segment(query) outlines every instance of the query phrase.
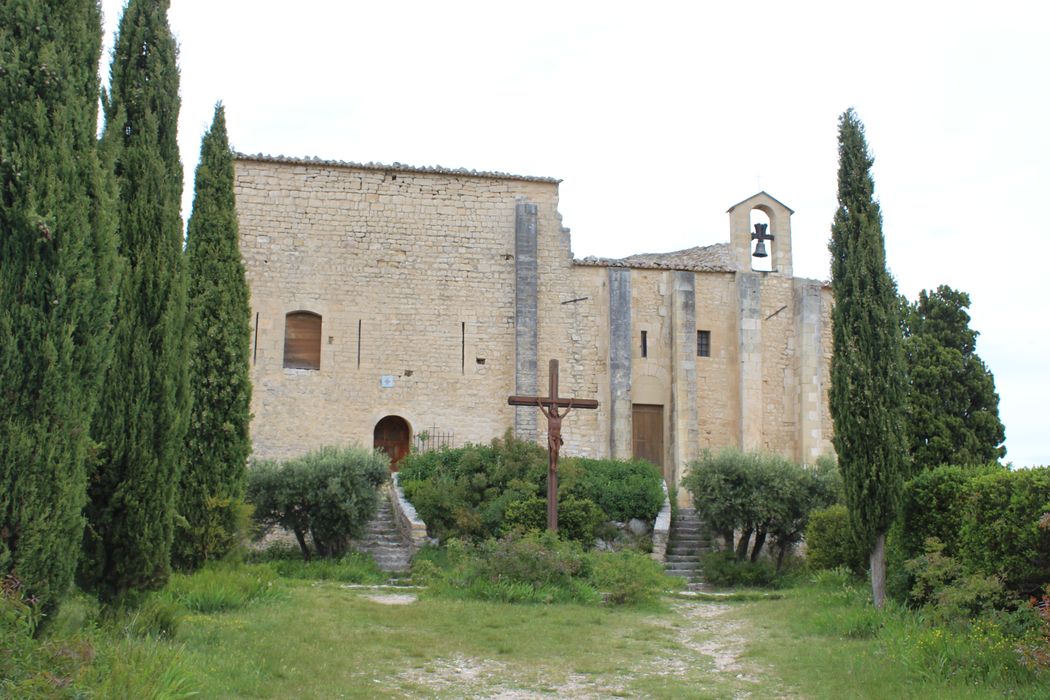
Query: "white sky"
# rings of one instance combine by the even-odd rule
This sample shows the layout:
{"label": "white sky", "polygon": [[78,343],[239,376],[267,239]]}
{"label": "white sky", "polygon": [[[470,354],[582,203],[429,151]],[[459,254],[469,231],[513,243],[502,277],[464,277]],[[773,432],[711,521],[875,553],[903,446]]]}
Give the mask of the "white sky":
{"label": "white sky", "polygon": [[[866,125],[891,269],[908,298],[943,283],[970,293],[979,353],[995,374],[1010,461],[1019,466],[1050,463],[1050,447],[1041,413],[1050,390],[1047,312],[1048,213],[1036,209],[1050,191],[1050,62],[1046,48],[1050,3],[1038,2],[682,2],[378,2],[173,0],[169,19],[180,46],[181,92],[180,142],[186,175],[184,215],[188,217],[199,144],[218,99],[226,105],[230,142],[239,152],[492,170],[562,178],[560,210],[578,257],[667,251],[729,240],[727,208],[762,188],[792,208],[795,274],[823,279],[828,276],[827,238],[836,203],[837,117],[853,105]],[[123,0],[102,0],[107,30],[103,77]]]}

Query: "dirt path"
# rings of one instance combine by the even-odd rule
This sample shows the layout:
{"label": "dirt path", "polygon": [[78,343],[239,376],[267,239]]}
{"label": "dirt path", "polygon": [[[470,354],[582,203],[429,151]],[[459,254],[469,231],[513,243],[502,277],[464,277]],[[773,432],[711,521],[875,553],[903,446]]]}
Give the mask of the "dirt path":
{"label": "dirt path", "polygon": [[[716,602],[675,600],[670,612],[645,619],[659,637],[648,654],[627,661],[617,672],[594,675],[570,673],[548,683],[540,681],[543,669],[524,669],[518,664],[456,655],[433,660],[423,669],[406,670],[400,674],[400,681],[423,689],[429,697],[493,698],[503,700],[530,700],[536,698],[566,697],[586,699],[617,697],[647,697],[651,694],[639,688],[650,687],[672,689],[686,684],[697,695],[740,698],[794,697],[782,689],[770,671],[745,656],[749,635],[757,633],[732,616],[730,605]],[[666,697],[667,692],[656,691]]]}

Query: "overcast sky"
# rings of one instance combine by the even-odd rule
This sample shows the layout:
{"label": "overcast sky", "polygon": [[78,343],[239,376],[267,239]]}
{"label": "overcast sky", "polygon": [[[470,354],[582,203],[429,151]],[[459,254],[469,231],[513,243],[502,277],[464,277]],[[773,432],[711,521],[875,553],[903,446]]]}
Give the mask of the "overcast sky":
{"label": "overcast sky", "polygon": [[[188,216],[200,140],[218,99],[226,105],[230,141],[239,152],[492,170],[561,178],[560,209],[577,257],[667,251],[729,240],[727,208],[762,189],[792,207],[795,275],[827,279],[829,225],[836,207],[837,116],[853,105],[867,128],[890,265],[902,292],[914,299],[920,290],[947,283],[972,295],[972,327],[981,333],[977,350],[995,374],[1007,436],[1008,460],[1019,466],[1050,463],[1044,411],[1049,390],[1046,262],[1050,228],[1041,206],[1050,191],[1050,63],[1046,46],[1050,4],[1038,2],[721,2],[717,3],[381,2],[173,0],[169,19],[180,46],[181,94],[180,141],[186,177],[184,216]],[[106,28],[104,75],[123,0],[103,0]]]}

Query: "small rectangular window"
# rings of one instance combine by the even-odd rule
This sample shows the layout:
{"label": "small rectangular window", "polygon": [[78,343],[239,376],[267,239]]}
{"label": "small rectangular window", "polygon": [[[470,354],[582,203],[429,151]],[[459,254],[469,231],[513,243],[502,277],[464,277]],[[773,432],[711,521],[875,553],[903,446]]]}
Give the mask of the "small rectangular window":
{"label": "small rectangular window", "polygon": [[697,330],[697,355],[701,357],[710,357],[711,353],[710,342],[710,331],[704,330]]}
{"label": "small rectangular window", "polygon": [[641,357],[647,357],[647,331],[643,330],[641,333]]}

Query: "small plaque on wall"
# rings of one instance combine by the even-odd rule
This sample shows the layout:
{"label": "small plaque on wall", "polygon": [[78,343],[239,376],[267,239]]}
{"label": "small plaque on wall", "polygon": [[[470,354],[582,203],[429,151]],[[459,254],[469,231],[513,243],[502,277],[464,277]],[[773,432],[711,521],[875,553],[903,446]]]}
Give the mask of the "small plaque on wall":
{"label": "small plaque on wall", "polygon": [[380,378],[380,384],[382,388],[393,388],[395,384],[395,375],[382,375]]}

